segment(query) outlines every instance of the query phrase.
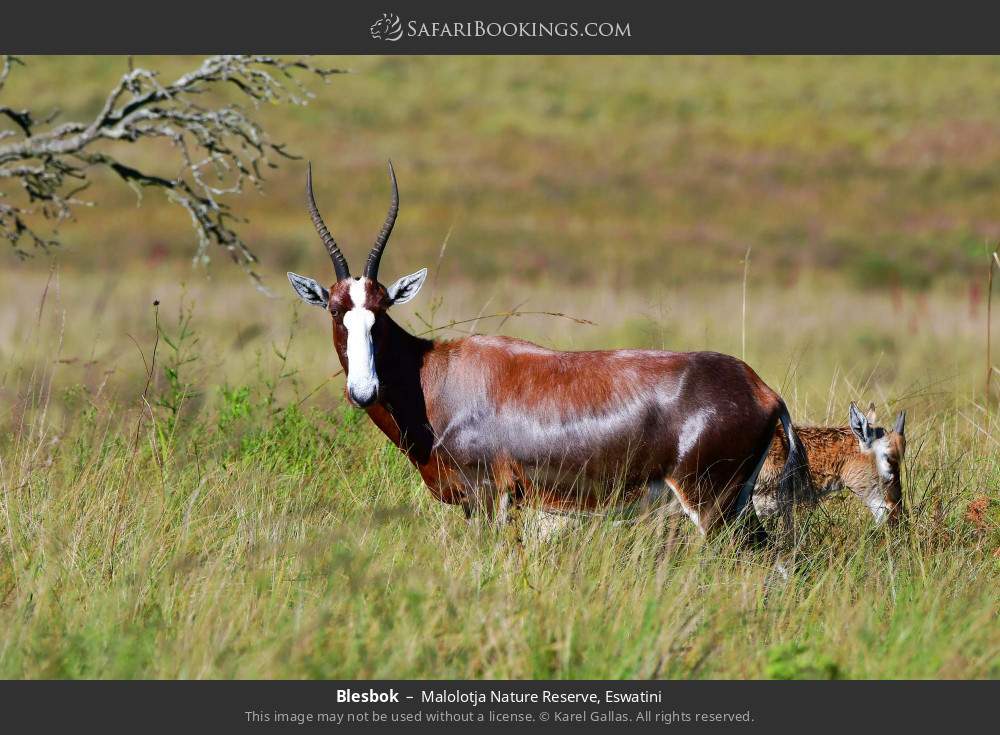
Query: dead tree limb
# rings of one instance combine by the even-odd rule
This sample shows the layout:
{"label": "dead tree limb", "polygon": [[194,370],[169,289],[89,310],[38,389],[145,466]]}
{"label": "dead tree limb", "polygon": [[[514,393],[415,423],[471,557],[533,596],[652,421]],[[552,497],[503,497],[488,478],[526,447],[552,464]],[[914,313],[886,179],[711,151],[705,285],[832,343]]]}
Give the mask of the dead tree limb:
{"label": "dead tree limb", "polygon": [[[197,237],[196,259],[207,260],[212,244],[222,247],[257,280],[252,266],[258,260],[234,227],[243,220],[232,209],[225,197],[241,193],[247,185],[260,189],[264,170],[275,167],[274,158],[295,158],[282,143],[274,141],[254,118],[252,112],[261,103],[304,104],[313,96],[302,81],[311,77],[325,81],[340,70],[319,68],[308,61],[261,55],[207,57],[198,68],[166,84],[153,69],[130,67],[107,96],[93,120],[54,123],[56,115],[41,117],[31,110],[0,106],[0,231],[21,257],[29,254],[22,246],[25,241],[43,249],[58,244],[58,238],[47,230],[72,217],[73,207],[93,204],[77,196],[89,184],[91,171],[100,166],[113,172],[140,193],[146,186],[162,190],[188,213]],[[134,144],[153,139],[168,140],[178,155],[175,175],[143,170],[109,151],[107,143],[116,141]],[[212,104],[206,93],[227,88],[234,89],[242,103]],[[24,64],[13,56],[0,56],[0,94],[15,65]]]}

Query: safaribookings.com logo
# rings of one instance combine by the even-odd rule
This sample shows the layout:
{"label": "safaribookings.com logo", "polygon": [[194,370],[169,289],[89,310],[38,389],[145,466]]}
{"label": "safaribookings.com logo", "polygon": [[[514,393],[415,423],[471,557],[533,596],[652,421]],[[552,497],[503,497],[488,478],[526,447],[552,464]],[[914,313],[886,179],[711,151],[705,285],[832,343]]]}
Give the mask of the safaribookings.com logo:
{"label": "safaribookings.com logo", "polygon": [[397,41],[402,37],[403,33],[402,25],[399,16],[391,13],[383,13],[382,17],[369,27],[372,38],[376,40],[393,41]]}
{"label": "safaribookings.com logo", "polygon": [[369,27],[372,39],[393,42],[405,37],[410,38],[614,38],[631,38],[630,22],[616,21],[564,21],[490,22],[479,20],[446,22],[409,20],[404,25],[399,16],[393,13],[383,13],[381,17]]}

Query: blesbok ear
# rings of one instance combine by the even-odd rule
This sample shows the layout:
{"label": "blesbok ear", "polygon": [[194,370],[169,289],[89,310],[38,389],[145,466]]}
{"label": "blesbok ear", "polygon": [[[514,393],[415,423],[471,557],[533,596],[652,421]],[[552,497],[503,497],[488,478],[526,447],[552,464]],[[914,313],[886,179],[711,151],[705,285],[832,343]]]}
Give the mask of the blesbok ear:
{"label": "blesbok ear", "polygon": [[900,411],[897,417],[894,429],[895,433],[900,435],[904,435],[905,429],[906,411]]}
{"label": "blesbok ear", "polygon": [[877,422],[876,415],[875,406],[874,402],[870,402],[869,407],[866,413],[866,417],[870,425],[875,425]]}
{"label": "blesbok ear", "polygon": [[869,449],[874,438],[874,434],[870,424],[866,416],[860,411],[855,403],[851,401],[849,412],[850,427],[852,431],[858,439],[862,449]]}
{"label": "blesbok ear", "polygon": [[423,284],[428,273],[427,267],[414,273],[400,278],[388,288],[388,294],[393,305],[404,304],[416,296]]}
{"label": "blesbok ear", "polygon": [[300,299],[309,304],[326,308],[329,301],[329,291],[313,279],[290,272],[287,275],[290,282]]}

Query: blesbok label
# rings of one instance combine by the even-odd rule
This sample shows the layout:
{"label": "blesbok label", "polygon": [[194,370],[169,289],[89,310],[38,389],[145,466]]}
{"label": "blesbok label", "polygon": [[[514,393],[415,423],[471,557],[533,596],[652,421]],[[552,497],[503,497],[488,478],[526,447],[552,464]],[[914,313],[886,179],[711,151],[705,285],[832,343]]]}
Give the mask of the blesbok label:
{"label": "blesbok label", "polygon": [[363,690],[359,691],[351,689],[337,689],[337,703],[344,703],[348,702],[359,703],[399,703],[399,693],[394,689],[391,688],[387,691],[377,691],[372,689]]}

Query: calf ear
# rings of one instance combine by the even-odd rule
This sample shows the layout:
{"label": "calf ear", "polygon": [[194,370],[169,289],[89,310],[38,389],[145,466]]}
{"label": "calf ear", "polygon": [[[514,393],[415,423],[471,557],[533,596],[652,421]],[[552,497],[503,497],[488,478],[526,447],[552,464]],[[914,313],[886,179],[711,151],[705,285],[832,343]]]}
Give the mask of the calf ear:
{"label": "calf ear", "polygon": [[875,406],[874,402],[870,402],[869,407],[866,413],[866,417],[869,423],[869,424],[873,425],[877,423],[876,416]]}
{"label": "calf ear", "polygon": [[414,273],[401,277],[387,289],[389,297],[394,305],[403,304],[415,297],[425,281],[428,272],[426,267]]}
{"label": "calf ear", "polygon": [[906,412],[905,410],[900,411],[897,417],[894,429],[895,433],[900,435],[904,435],[905,428]]}
{"label": "calf ear", "polygon": [[868,419],[858,408],[856,404],[851,402],[849,412],[850,428],[857,438],[862,448],[866,449],[870,448],[874,436]]}
{"label": "calf ear", "polygon": [[290,282],[300,299],[309,304],[326,308],[329,301],[329,291],[313,279],[290,272],[287,275]]}

